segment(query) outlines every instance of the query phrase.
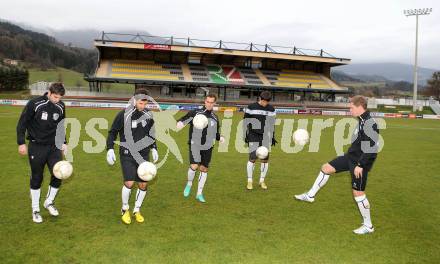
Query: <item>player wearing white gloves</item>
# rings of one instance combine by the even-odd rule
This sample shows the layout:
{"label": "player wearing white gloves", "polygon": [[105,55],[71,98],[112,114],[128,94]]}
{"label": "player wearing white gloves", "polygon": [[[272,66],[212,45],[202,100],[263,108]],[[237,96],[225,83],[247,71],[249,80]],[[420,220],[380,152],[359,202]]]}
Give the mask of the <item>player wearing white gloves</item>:
{"label": "player wearing white gloves", "polygon": [[126,224],[131,224],[131,218],[129,208],[129,199],[134,182],[137,182],[138,187],[135,204],[133,211],[134,216],[137,222],[144,222],[144,217],[140,214],[140,209],[147,192],[147,182],[140,179],[137,174],[137,169],[140,164],[145,161],[149,161],[149,155],[151,150],[153,162],[157,162],[159,158],[156,143],[153,114],[146,108],[148,101],[148,93],[146,89],[139,88],[135,91],[134,98],[131,105],[117,114],[108,135],[107,142],[107,161],[109,165],[113,165],[116,161],[116,157],[114,149],[114,143],[119,133],[120,141],[119,154],[124,182],[122,189],[122,207],[121,211],[122,217],[122,221]]}

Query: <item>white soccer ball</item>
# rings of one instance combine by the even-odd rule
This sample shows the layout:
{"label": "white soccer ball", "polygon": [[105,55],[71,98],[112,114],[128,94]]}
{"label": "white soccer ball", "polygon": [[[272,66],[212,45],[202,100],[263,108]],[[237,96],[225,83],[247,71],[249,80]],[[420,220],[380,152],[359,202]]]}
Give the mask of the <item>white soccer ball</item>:
{"label": "white soccer ball", "polygon": [[199,114],[194,117],[192,122],[193,122],[194,127],[198,129],[204,129],[208,124],[208,119],[205,115],[201,114]]}
{"label": "white soccer ball", "polygon": [[143,162],[138,166],[137,173],[140,179],[144,181],[150,181],[154,179],[156,175],[157,171],[156,165],[150,162],[146,161],[144,162]]}
{"label": "white soccer ball", "polygon": [[303,129],[299,129],[295,131],[293,135],[293,139],[295,143],[295,144],[303,146],[304,145],[309,141],[309,134],[307,130]]}
{"label": "white soccer ball", "polygon": [[262,160],[266,159],[269,153],[269,152],[268,148],[264,146],[261,146],[257,148],[256,152],[256,156],[261,160]]}
{"label": "white soccer ball", "polygon": [[68,178],[72,175],[73,171],[73,167],[69,161],[64,161],[64,160],[56,163],[53,168],[53,173],[55,177],[59,179],[64,180]]}

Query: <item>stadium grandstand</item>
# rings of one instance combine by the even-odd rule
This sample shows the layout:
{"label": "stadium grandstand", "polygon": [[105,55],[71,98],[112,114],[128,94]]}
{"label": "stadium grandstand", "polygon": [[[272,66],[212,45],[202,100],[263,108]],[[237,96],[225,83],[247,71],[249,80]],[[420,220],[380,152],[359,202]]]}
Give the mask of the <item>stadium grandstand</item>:
{"label": "stadium grandstand", "polygon": [[268,90],[272,91],[274,102],[286,102],[302,100],[334,101],[337,94],[349,94],[348,88],[341,86],[331,79],[331,68],[336,66],[350,64],[350,59],[336,57],[322,50],[316,50],[258,44],[203,40],[186,38],[164,37],[111,33],[103,32],[101,38],[95,40],[94,44],[100,53],[95,73],[84,78],[89,82],[90,91],[102,91],[102,83],[123,83],[132,84],[136,87],[145,87],[149,89],[153,97],[166,99],[177,98],[199,98],[209,91],[218,95],[220,101],[226,102],[241,101],[253,98],[262,90]]}

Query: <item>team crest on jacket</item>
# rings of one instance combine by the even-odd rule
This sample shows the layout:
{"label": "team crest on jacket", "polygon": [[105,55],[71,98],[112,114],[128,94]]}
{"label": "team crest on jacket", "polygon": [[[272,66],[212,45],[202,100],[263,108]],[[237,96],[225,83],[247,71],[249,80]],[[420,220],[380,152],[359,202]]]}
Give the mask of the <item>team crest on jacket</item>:
{"label": "team crest on jacket", "polygon": [[59,115],[58,113],[54,113],[53,115],[53,119],[56,121],[57,119],[58,121]]}
{"label": "team crest on jacket", "polygon": [[211,126],[214,126],[215,124],[214,120],[211,120]]}

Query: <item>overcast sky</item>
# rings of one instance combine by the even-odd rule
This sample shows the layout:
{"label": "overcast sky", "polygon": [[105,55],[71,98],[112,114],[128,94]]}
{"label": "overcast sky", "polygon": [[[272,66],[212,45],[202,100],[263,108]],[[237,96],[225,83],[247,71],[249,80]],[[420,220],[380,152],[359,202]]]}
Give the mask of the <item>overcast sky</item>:
{"label": "overcast sky", "polygon": [[419,66],[440,69],[440,1],[428,0],[407,1],[403,0],[396,1],[374,0],[365,1],[347,0],[316,1],[306,0],[297,1],[291,0],[242,1],[236,0],[223,0],[217,1],[199,0],[185,1],[181,0],[147,1],[78,0],[72,1],[50,0],[14,0],[0,3],[0,18],[28,24],[37,27],[47,27],[55,29],[94,29],[107,31],[142,30],[158,36],[174,36],[242,42],[251,42],[264,44],[285,45],[316,49],[323,49],[336,56],[350,58],[356,63],[373,62],[399,62],[409,64],[413,63],[415,40],[415,17],[406,17],[403,13],[403,9],[432,7],[433,11],[430,15],[420,17],[419,40]]}

